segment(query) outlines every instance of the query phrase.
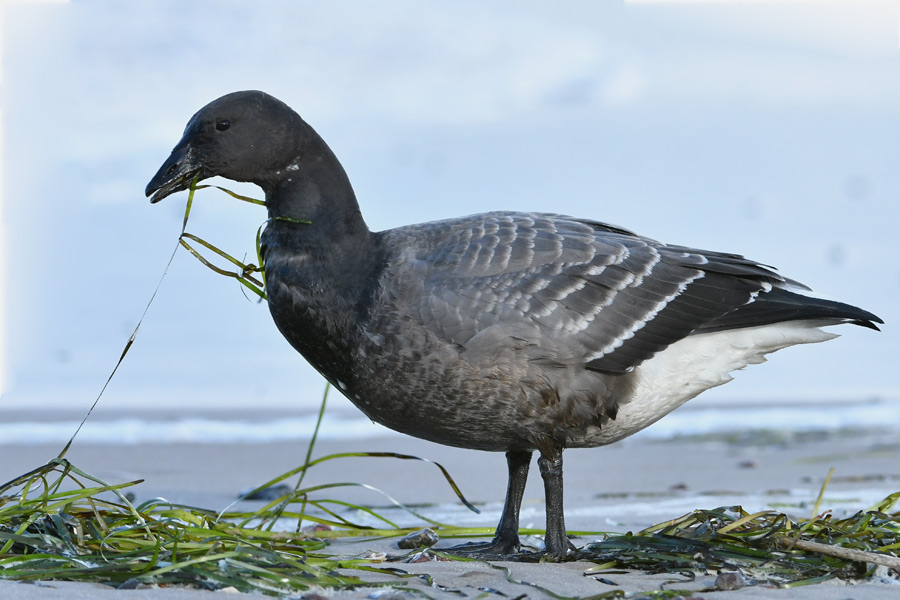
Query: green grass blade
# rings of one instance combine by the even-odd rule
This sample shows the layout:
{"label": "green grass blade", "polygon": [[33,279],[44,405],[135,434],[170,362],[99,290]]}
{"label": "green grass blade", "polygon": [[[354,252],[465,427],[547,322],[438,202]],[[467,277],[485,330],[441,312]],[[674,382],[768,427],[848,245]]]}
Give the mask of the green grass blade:
{"label": "green grass blade", "polygon": [[266,201],[238,194],[226,188],[216,185],[204,184],[195,186],[194,189],[215,188],[227,194],[236,199],[257,205],[266,206]]}

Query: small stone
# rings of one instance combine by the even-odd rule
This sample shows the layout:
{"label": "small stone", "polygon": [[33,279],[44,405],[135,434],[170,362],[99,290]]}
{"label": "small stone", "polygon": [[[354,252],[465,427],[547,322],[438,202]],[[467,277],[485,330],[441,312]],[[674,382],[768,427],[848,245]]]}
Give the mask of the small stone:
{"label": "small stone", "polygon": [[367,598],[371,600],[410,600],[411,595],[396,590],[388,589],[379,590],[368,595]]}
{"label": "small stone", "polygon": [[398,541],[398,547],[402,549],[413,549],[425,547],[431,547],[439,541],[438,535],[431,528],[425,528],[416,532],[410,534]]}
{"label": "small stone", "polygon": [[745,585],[745,581],[741,573],[737,572],[723,572],[716,577],[715,584],[716,589],[723,591],[735,590],[743,588]]}
{"label": "small stone", "polygon": [[247,490],[242,491],[239,495],[239,500],[267,501],[271,501],[291,493],[293,489],[292,487],[284,484],[280,484],[274,486],[263,488],[256,491],[252,488]]}

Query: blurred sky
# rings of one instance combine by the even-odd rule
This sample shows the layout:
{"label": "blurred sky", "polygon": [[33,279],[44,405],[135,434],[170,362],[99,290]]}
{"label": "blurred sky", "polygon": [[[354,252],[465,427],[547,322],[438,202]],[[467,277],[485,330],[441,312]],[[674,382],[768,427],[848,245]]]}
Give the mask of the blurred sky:
{"label": "blurred sky", "polygon": [[[3,226],[6,365],[0,407],[88,407],[107,377],[159,280],[180,231],[186,193],[151,206],[142,190],[180,137],[187,119],[204,104],[235,89],[263,89],[288,103],[317,129],[344,163],[371,229],[498,209],[554,211],[612,222],[663,241],[745,254],[813,287],[817,292],[865,307],[888,321],[882,334],[845,325],[842,340],[784,351],[707,395],[718,398],[900,397],[897,376],[900,275],[900,63],[897,2],[666,3],[478,1],[109,1],[5,2],[2,7]],[[106,409],[140,407],[200,407],[316,406],[325,383],[278,335],[265,306],[245,298],[238,286],[179,251],[129,355],[100,403]],[[239,256],[253,256],[253,240],[265,212],[210,190],[198,192],[188,230]],[[254,187],[222,182],[233,189],[261,197]]]}

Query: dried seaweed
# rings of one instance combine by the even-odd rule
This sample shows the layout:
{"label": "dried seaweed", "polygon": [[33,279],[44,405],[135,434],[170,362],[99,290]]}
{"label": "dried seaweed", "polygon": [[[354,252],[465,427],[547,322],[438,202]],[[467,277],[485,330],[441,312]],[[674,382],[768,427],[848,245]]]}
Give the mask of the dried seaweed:
{"label": "dried seaweed", "polygon": [[806,520],[794,521],[779,511],[764,511],[751,514],[739,506],[694,511],[677,519],[658,524],[634,534],[611,535],[578,551],[578,558],[598,563],[591,573],[599,573],[611,569],[638,569],[654,573],[667,572],[740,570],[755,583],[764,582],[781,586],[797,586],[834,578],[858,579],[870,576],[880,567],[888,569],[895,577],[900,574],[900,513],[890,511],[900,496],[900,492],[890,495],[874,507],[844,518],[835,518],[829,511]]}

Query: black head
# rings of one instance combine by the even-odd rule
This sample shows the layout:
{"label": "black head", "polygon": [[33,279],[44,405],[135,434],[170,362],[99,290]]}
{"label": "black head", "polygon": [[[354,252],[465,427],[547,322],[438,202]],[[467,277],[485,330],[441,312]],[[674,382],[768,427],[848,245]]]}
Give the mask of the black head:
{"label": "black head", "polygon": [[192,179],[198,175],[200,180],[215,176],[222,176],[229,179],[256,183],[264,187],[295,160],[300,152],[306,130],[312,131],[292,109],[274,97],[259,91],[241,91],[226,95],[205,106],[190,119],[181,139],[147,186],[145,193],[154,203],[171,194],[188,188]]}

